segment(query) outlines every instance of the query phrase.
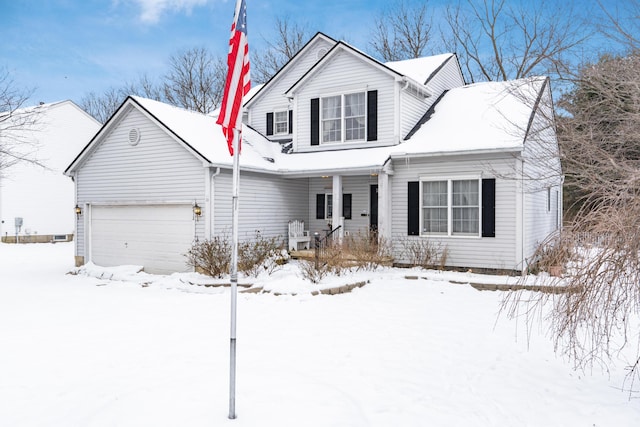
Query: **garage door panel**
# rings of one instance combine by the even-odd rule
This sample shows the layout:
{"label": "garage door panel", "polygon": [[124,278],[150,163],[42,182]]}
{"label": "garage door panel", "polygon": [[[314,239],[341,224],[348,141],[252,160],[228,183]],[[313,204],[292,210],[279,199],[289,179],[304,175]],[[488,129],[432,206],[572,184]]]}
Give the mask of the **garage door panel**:
{"label": "garage door panel", "polygon": [[91,217],[91,248],[92,260],[96,265],[111,266],[128,264],[144,266],[145,271],[152,273],[169,273],[177,271],[189,271],[184,254],[189,250],[194,234],[194,226],[191,205],[147,205],[125,206],[93,206]]}

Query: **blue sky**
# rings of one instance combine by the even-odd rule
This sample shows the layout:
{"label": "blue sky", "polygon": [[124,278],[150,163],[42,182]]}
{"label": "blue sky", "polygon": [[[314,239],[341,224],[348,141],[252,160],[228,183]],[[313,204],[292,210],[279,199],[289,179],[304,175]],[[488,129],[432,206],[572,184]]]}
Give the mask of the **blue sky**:
{"label": "blue sky", "polygon": [[[226,51],[235,2],[231,0],[2,0],[0,12],[0,67],[7,67],[18,86],[36,89],[30,103],[71,99],[77,102],[89,91],[101,92],[112,85],[117,87],[126,81],[135,81],[143,72],[154,78],[164,73],[169,56],[183,49],[199,46],[204,46],[222,55]],[[264,39],[269,37],[276,16],[288,15],[294,21],[307,22],[312,32],[320,30],[338,38],[347,38],[355,44],[365,40],[356,33],[364,34],[368,30],[365,24],[354,26],[352,22],[373,20],[374,10],[385,0],[331,0],[315,1],[275,0],[248,0],[248,23],[250,48],[264,45]]]}
{"label": "blue sky", "polygon": [[[83,95],[91,91],[101,93],[110,86],[119,87],[125,82],[134,81],[144,72],[153,79],[165,73],[169,56],[187,48],[204,46],[221,55],[226,51],[235,0],[0,0],[0,66],[9,70],[18,86],[35,90],[29,104],[70,99],[79,102]],[[321,31],[337,39],[344,39],[364,50],[368,50],[368,39],[375,17],[391,0],[247,0],[249,38],[250,48],[259,49],[271,35],[276,17],[288,16],[292,22],[306,23],[311,33]],[[449,2],[445,0],[429,0],[428,5],[436,10]]]}

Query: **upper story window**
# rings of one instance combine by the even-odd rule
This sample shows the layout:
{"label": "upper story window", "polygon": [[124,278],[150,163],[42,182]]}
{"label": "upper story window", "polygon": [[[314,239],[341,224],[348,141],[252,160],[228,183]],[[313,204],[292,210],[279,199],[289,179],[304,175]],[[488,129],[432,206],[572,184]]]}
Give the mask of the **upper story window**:
{"label": "upper story window", "polygon": [[349,141],[365,141],[366,113],[366,96],[365,92],[358,92],[349,94],[326,97],[321,98],[322,108],[322,143]]}
{"label": "upper story window", "polygon": [[293,111],[291,110],[279,110],[281,111],[269,112],[266,115],[266,130],[267,136],[278,135],[286,135],[292,133]]}
{"label": "upper story window", "polygon": [[322,143],[377,141],[377,98],[378,94],[377,90],[356,92],[311,99],[311,146],[318,145]]}
{"label": "upper story window", "polygon": [[283,134],[288,134],[289,128],[288,115],[288,111],[278,111],[274,113],[274,126],[276,135]]}

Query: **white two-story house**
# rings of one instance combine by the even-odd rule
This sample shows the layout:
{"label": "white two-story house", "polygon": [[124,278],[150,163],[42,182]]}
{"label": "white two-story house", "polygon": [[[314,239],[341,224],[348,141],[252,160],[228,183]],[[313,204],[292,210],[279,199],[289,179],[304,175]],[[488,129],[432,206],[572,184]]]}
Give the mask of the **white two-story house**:
{"label": "white two-story house", "polygon": [[[312,234],[338,229],[340,235],[374,230],[381,239],[392,244],[395,262],[407,262],[406,245],[410,241],[431,242],[446,252],[446,266],[484,269],[525,270],[538,243],[560,227],[562,178],[554,128],[549,81],[545,78],[466,85],[454,53],[388,63],[380,62],[348,44],[318,33],[267,83],[253,92],[245,104],[245,123],[240,160],[240,238],[251,239],[257,232],[286,240],[289,221],[299,219]],[[77,204],[83,209],[77,224],[77,263],[92,261],[100,265],[137,264],[152,272],[185,271],[185,254],[193,241],[231,232],[231,158],[216,119],[142,98],[129,97],[67,169],[66,174],[75,178]]]}

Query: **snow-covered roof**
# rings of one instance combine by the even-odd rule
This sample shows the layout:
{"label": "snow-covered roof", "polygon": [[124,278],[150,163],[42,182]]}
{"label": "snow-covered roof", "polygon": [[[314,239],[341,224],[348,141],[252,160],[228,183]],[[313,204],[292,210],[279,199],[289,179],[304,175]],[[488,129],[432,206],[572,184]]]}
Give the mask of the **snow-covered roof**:
{"label": "snow-covered roof", "polygon": [[[389,158],[409,156],[431,156],[493,151],[517,151],[523,148],[525,133],[537,99],[546,82],[543,77],[506,82],[492,82],[478,83],[449,90],[432,108],[429,119],[413,132],[409,139],[398,144],[389,146],[326,151],[283,153],[281,144],[269,140],[249,126],[244,126],[240,164],[242,169],[287,175],[311,175],[338,171],[345,174],[380,170]],[[231,168],[233,159],[229,154],[227,144],[220,126],[215,123],[216,117],[189,111],[153,100],[131,96],[131,101],[140,106],[164,125],[172,133],[206,162],[214,166]]]}
{"label": "snow-covered roof", "polygon": [[429,78],[437,69],[455,54],[450,53],[437,55],[407,60],[386,62],[384,65],[403,75],[411,78],[422,84],[425,84]]}
{"label": "snow-covered roof", "polygon": [[[283,154],[280,144],[270,141],[248,126],[244,126],[241,167],[285,174],[309,174],[337,170],[343,170],[352,173],[380,169],[389,157],[466,153],[476,151],[518,150],[523,148],[525,131],[533,110],[535,102],[544,82],[543,77],[509,82],[496,82],[478,83],[452,89],[434,106],[432,115],[408,140],[394,146]],[[232,166],[232,161],[224,137],[214,118],[176,108],[156,101],[135,97],[136,101],[161,121],[177,135],[215,166]]]}
{"label": "snow-covered roof", "polygon": [[[176,107],[161,102],[135,96],[131,96],[133,100],[162,123],[179,138],[207,161],[216,166],[232,166],[232,158],[229,153],[227,143],[221,128],[216,122],[217,117],[212,115],[206,115]],[[245,126],[243,130],[242,157],[241,155],[243,167],[253,169],[268,171],[276,171],[275,166],[270,160],[280,148],[279,144],[271,142],[250,127]]]}
{"label": "snow-covered roof", "polygon": [[[37,160],[47,167],[57,171],[63,170],[74,157],[79,149],[87,141],[77,137],[76,132],[86,137],[100,129],[100,123],[70,100],[64,100],[48,103],[43,103],[10,111],[0,112],[0,122],[4,122],[1,127],[4,137],[13,141],[13,152],[17,155],[22,155]],[[68,127],[75,124],[73,128]]]}
{"label": "snow-covered roof", "polygon": [[538,77],[505,82],[483,82],[455,88],[448,91],[434,107],[431,117],[404,143],[395,147],[401,152],[420,154],[467,152],[477,150],[497,150],[522,149],[528,125],[539,95],[544,86],[546,78]]}

